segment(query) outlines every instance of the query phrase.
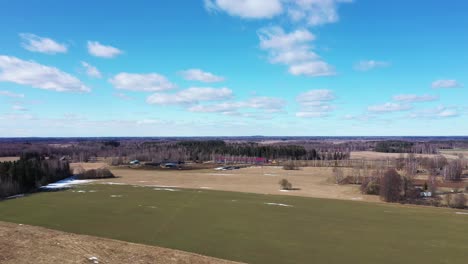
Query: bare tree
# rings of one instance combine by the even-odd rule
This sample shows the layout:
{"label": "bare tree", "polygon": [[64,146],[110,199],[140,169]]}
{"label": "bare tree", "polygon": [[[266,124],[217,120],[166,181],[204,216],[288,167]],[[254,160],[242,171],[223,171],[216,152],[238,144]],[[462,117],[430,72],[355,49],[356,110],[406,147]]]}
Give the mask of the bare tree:
{"label": "bare tree", "polygon": [[345,179],[344,174],[342,169],[338,167],[334,167],[332,171],[334,176],[335,182],[337,184],[342,184],[344,180]]}

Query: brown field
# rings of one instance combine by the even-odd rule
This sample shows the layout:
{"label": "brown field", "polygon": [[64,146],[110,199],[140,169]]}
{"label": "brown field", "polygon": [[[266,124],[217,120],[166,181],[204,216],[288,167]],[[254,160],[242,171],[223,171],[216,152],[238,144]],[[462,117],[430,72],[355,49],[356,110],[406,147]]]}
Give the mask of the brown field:
{"label": "brown field", "polygon": [[54,263],[59,263],[63,264],[72,263],[81,263],[85,264],[96,263],[89,259],[96,256],[98,263],[114,263],[119,264],[136,263],[187,264],[191,263],[200,264],[220,264],[237,263],[186,252],[158,247],[136,244],[114,240],[62,232],[39,227],[0,222],[0,263],[7,264],[20,264],[35,263],[39,264]]}
{"label": "brown field", "polygon": [[[146,186],[168,186],[184,188],[221,190],[228,191],[301,196],[349,200],[378,201],[378,197],[374,196],[362,195],[357,185],[337,185],[330,181],[332,174],[331,168],[326,168],[306,167],[299,170],[284,170],[280,167],[267,166],[263,167],[251,167],[228,171],[217,171],[212,169],[206,170],[150,170],[136,169],[121,167],[110,167],[111,171],[118,177],[114,179],[104,179],[99,181],[103,183],[113,183]],[[286,192],[280,190],[278,182],[284,178],[288,179],[296,190]],[[89,166],[86,164],[81,167]],[[79,164],[73,164],[74,167]]]}
{"label": "brown field", "polygon": [[19,157],[0,157],[0,162],[4,162],[15,161],[19,160]]}
{"label": "brown field", "polygon": [[[351,152],[351,159],[355,159],[374,160],[382,160],[399,158],[400,157],[400,153],[385,153],[369,151],[354,151],[356,152]],[[458,158],[454,155],[448,154],[446,152],[442,152],[440,153],[448,159],[453,159]],[[436,154],[417,154],[414,156],[419,157],[433,157],[438,155]]]}

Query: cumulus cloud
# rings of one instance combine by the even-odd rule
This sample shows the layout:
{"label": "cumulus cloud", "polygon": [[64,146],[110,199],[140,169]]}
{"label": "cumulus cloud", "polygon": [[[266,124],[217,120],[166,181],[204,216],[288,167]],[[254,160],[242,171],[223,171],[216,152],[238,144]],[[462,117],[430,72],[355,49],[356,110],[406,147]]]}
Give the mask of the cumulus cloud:
{"label": "cumulus cloud", "polygon": [[123,53],[123,51],[119,49],[112,46],[107,45],[103,45],[96,41],[88,41],[87,44],[88,52],[92,55],[97,57],[106,58],[113,58]]}
{"label": "cumulus cloud", "polygon": [[440,79],[442,80],[437,80],[432,83],[432,88],[436,89],[441,88],[460,88],[464,86],[456,80],[452,79]]}
{"label": "cumulus cloud", "polygon": [[427,95],[405,94],[399,94],[401,95],[397,95],[393,96],[393,100],[400,102],[414,103],[415,102],[424,102],[435,101],[439,99],[439,96]]}
{"label": "cumulus cloud", "polygon": [[2,90],[4,91],[0,91],[0,96],[2,96],[14,98],[23,98],[25,97],[24,94],[20,94],[9,91]]}
{"label": "cumulus cloud", "polygon": [[260,48],[267,51],[270,63],[287,65],[290,73],[294,75],[319,76],[325,76],[334,75],[335,71],[333,67],[321,59],[312,49],[311,41],[315,40],[315,36],[309,31],[305,29],[300,29],[287,33],[280,27],[267,27],[258,31],[258,35],[260,40]]}
{"label": "cumulus cloud", "polygon": [[17,111],[27,111],[29,110],[25,107],[19,104],[15,104],[12,106],[12,110]]}
{"label": "cumulus cloud", "polygon": [[373,112],[385,113],[386,112],[391,112],[406,111],[412,109],[412,107],[410,104],[406,104],[389,102],[384,104],[379,105],[375,105],[371,106],[368,107],[368,111]]}
{"label": "cumulus cloud", "polygon": [[192,87],[174,94],[165,94],[157,93],[152,95],[147,98],[147,103],[152,104],[166,105],[183,104],[197,104],[202,101],[217,101],[229,99],[231,98],[233,94],[232,90],[224,87],[219,89],[207,87]]}
{"label": "cumulus cloud", "polygon": [[162,91],[169,90],[176,88],[176,85],[169,81],[165,76],[155,73],[142,74],[130,73],[123,72],[116,75],[108,81],[117,89],[128,90],[133,91],[156,92]]}
{"label": "cumulus cloud", "polygon": [[440,119],[445,118],[456,117],[460,115],[458,109],[455,107],[438,106],[438,107],[423,110],[411,113],[409,116],[410,118],[414,118],[418,119],[419,118]]}
{"label": "cumulus cloud", "polygon": [[21,46],[27,50],[34,52],[49,54],[66,53],[68,49],[66,45],[59,43],[52,39],[38,36],[34,34],[28,33],[21,33],[19,35],[22,40]]}
{"label": "cumulus cloud", "polygon": [[333,91],[326,89],[318,89],[316,90],[312,90],[299,94],[296,98],[296,100],[299,104],[301,110],[296,113],[296,117],[307,118],[315,118],[328,116],[328,115],[337,108],[330,102],[336,99],[336,97]]}
{"label": "cumulus cloud", "polygon": [[337,22],[339,18],[337,10],[340,3],[348,3],[353,1],[351,0],[267,0],[204,0],[206,10],[213,12],[218,12],[222,11],[232,16],[236,16],[249,19],[267,19],[284,14],[293,22],[300,23],[304,23],[310,26],[315,26]]}
{"label": "cumulus cloud", "polygon": [[381,68],[390,66],[390,63],[388,62],[382,61],[368,60],[364,60],[355,64],[354,69],[358,71],[369,71],[377,68]]}
{"label": "cumulus cloud", "polygon": [[249,19],[256,19],[271,18],[282,13],[284,9],[280,0],[267,0],[269,1],[261,0],[204,0],[205,7],[208,11],[213,12],[223,11],[227,13],[232,16],[236,16]]}
{"label": "cumulus cloud", "polygon": [[95,78],[102,78],[102,75],[100,71],[94,66],[86,62],[82,61],[81,64],[85,71],[88,76]]}
{"label": "cumulus cloud", "polygon": [[332,23],[335,23],[339,21],[338,8],[339,3],[351,3],[353,0],[285,0],[284,2],[287,7],[287,12],[289,16],[293,21],[297,22],[304,21],[310,26],[315,26]]}
{"label": "cumulus cloud", "polygon": [[85,85],[77,78],[54,67],[47,66],[39,64],[33,61],[25,61],[15,57],[0,55],[0,81],[18,83],[16,84],[26,85],[41,89],[58,91],[61,92],[67,91],[78,92],[89,92],[90,88]]}
{"label": "cumulus cloud", "polygon": [[183,71],[180,72],[184,79],[192,81],[197,81],[209,83],[220,82],[224,81],[224,78],[222,77],[209,72],[206,72],[200,69],[191,69]]}
{"label": "cumulus cloud", "polygon": [[188,109],[193,112],[218,113],[222,113],[228,115],[238,115],[249,116],[244,114],[242,110],[250,110],[248,109],[258,110],[264,113],[277,113],[283,111],[286,103],[283,99],[270,97],[253,97],[249,99],[244,101],[230,102],[224,102],[215,104],[207,105],[196,105]]}

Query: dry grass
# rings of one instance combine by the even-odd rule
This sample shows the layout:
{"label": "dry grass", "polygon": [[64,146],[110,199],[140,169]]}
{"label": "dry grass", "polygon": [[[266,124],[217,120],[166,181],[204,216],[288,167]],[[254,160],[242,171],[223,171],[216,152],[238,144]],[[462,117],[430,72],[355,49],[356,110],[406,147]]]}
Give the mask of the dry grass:
{"label": "dry grass", "polygon": [[94,263],[88,258],[97,257],[98,263],[156,263],[167,264],[171,263],[178,264],[193,263],[197,264],[236,263],[232,262],[181,251],[151,246],[136,244],[114,240],[74,234],[57,231],[39,227],[6,223],[0,221],[0,263],[6,264],[49,263],[61,263],[65,264],[70,263]]}
{"label": "dry grass", "polygon": [[[112,172],[117,178],[110,180],[101,180],[101,182],[111,182],[115,183],[148,186],[175,186],[183,188],[206,189],[267,194],[276,194],[324,198],[350,200],[378,201],[378,197],[374,196],[362,195],[357,185],[337,185],[328,181],[332,174],[332,168],[322,168],[308,167],[293,171],[285,171],[280,167],[266,166],[264,167],[250,167],[237,170],[228,171],[200,170],[184,171],[170,170],[163,171],[159,170],[147,170],[113,167],[110,168]],[[297,190],[289,191],[281,191],[278,182],[284,178],[291,182],[294,188],[298,188]]]}
{"label": "dry grass", "polygon": [[[354,151],[356,152],[351,152],[351,159],[355,159],[374,160],[379,160],[394,159],[399,158],[401,154],[399,153],[385,153],[369,151]],[[433,157],[437,156],[437,154],[415,154],[416,157]],[[443,156],[444,156],[448,159],[453,159],[457,158],[456,156],[448,154],[441,152]],[[403,154],[406,155],[408,154]]]}

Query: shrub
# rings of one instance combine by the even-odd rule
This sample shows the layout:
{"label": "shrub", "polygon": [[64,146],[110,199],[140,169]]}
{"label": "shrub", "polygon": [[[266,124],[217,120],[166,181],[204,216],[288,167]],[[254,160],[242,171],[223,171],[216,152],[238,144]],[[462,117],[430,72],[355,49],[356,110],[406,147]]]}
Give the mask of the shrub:
{"label": "shrub", "polygon": [[467,201],[466,196],[462,193],[461,193],[454,195],[454,196],[452,200],[451,207],[457,208],[460,209],[464,209],[466,207],[466,203]]}
{"label": "shrub", "polygon": [[401,177],[395,169],[390,169],[385,172],[380,185],[380,192],[379,192],[381,199],[387,202],[395,202],[399,201],[401,197],[402,181]]}
{"label": "shrub", "polygon": [[362,180],[362,181],[360,189],[363,194],[374,195],[378,195],[380,191],[380,183],[379,178],[373,177],[367,177]]}
{"label": "shrub", "polygon": [[105,168],[100,168],[102,169],[93,169],[85,171],[82,173],[75,176],[79,179],[96,179],[109,178],[113,178],[115,177],[111,171],[109,169]]}
{"label": "shrub", "polygon": [[300,169],[293,163],[295,162],[290,161],[288,162],[287,163],[283,165],[283,169],[286,170],[296,170]]}
{"label": "shrub", "polygon": [[279,184],[282,190],[290,190],[292,189],[292,185],[287,179],[283,179],[279,181]]}

